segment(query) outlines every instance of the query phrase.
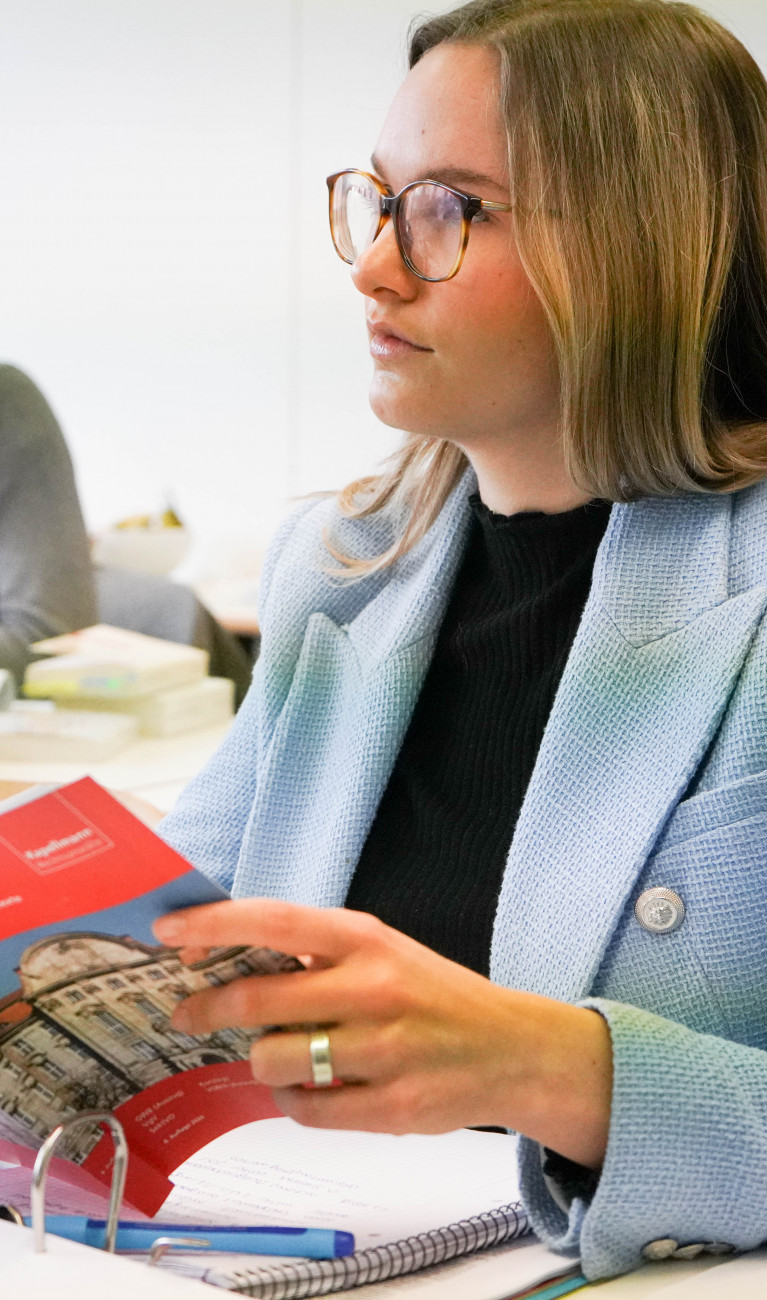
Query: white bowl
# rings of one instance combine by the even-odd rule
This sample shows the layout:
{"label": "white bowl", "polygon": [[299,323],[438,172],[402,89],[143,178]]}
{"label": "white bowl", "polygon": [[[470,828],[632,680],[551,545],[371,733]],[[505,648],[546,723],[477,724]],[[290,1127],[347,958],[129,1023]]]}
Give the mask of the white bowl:
{"label": "white bowl", "polygon": [[92,549],[92,558],[96,564],[158,575],[166,575],[177,567],[186,556],[190,546],[190,537],[187,529],[182,527],[139,528],[109,529],[95,539]]}

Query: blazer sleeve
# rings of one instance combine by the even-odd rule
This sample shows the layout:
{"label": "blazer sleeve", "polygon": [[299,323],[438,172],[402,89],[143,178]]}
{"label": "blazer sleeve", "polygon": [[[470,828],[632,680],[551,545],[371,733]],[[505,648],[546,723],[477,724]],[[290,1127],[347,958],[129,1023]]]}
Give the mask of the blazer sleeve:
{"label": "blazer sleeve", "polygon": [[274,642],[278,642],[283,606],[279,569],[280,560],[303,516],[316,502],[312,500],[304,503],[285,520],[272,541],[264,561],[259,594],[259,616],[261,635],[261,651],[254,670],[251,686],[226,738],[207,765],[182,792],[174,808],[158,825],[156,832],[195,866],[231,893],[245,831],[257,790],[259,775],[259,756],[265,744],[270,692],[275,674]]}
{"label": "blazer sleeve", "polygon": [[32,642],[97,622],[96,594],[86,532],[76,488],[71,458],[56,418],[35,384],[17,368],[0,365],[0,666],[11,671],[19,684],[32,656],[28,648]]}
{"label": "blazer sleeve", "polygon": [[684,1244],[752,1249],[767,1240],[767,1052],[694,1031],[630,1005],[594,998],[578,1004],[598,1011],[609,1024],[613,1050],[613,1096],[607,1152],[598,1185],[590,1201],[576,1196],[568,1207],[544,1174],[541,1147],[527,1138],[519,1140],[522,1193],[535,1231],[550,1247],[581,1256],[584,1272],[591,1281],[637,1268],[645,1245],[665,1238]]}

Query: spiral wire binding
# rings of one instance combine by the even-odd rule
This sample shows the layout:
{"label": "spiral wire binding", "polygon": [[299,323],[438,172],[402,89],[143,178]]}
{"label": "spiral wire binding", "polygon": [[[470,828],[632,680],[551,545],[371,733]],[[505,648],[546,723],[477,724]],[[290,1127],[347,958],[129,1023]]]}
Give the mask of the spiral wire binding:
{"label": "spiral wire binding", "polygon": [[306,1261],[274,1267],[223,1272],[212,1270],[204,1279],[233,1291],[262,1300],[301,1300],[405,1275],[481,1250],[509,1242],[528,1233],[530,1228],[526,1214],[519,1203],[513,1203],[451,1225],[380,1246],[371,1247],[342,1258]]}

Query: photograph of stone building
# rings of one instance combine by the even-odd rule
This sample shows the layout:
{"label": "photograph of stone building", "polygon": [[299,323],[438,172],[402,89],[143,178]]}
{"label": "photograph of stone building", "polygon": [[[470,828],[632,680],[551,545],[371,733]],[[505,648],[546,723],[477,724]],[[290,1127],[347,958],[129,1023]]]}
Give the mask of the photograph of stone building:
{"label": "photograph of stone building", "polygon": [[[0,1134],[18,1142],[38,1145],[56,1125],[85,1109],[116,1107],[146,1087],[182,1071],[244,1059],[256,1033],[230,1028],[198,1039],[173,1030],[167,1020],[175,1004],[187,994],[241,976],[272,973],[296,968],[294,960],[266,950],[241,947],[217,950],[202,961],[186,966],[175,951],[124,937],[85,931],[49,935],[26,948],[17,970],[19,989],[0,1000]],[[81,1139],[75,1131],[69,1145],[62,1141],[60,1154],[82,1162],[101,1136],[90,1128]]]}

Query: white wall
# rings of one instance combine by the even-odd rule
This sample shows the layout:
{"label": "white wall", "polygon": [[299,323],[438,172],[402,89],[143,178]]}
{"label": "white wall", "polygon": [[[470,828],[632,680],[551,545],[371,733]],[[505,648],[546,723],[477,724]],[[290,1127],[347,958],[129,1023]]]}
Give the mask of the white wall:
{"label": "white wall", "polygon": [[331,169],[367,161],[386,104],[404,68],[404,36],[412,0],[83,0],[0,0],[0,285],[0,359],[14,362],[34,375],[59,415],[73,452],[88,523],[95,529],[124,514],[156,507],[168,491],[203,542],[224,533],[257,540],[271,529],[287,495],[341,483],[370,468],[393,441],[367,411],[367,356],[360,302],[328,240],[325,176]]}
{"label": "white wall", "polygon": [[[404,70],[405,32],[418,0],[0,0],[0,357],[26,368],[42,386],[60,416],[73,452],[88,522],[94,530],[122,515],[157,507],[169,491],[198,536],[198,568],[212,555],[260,544],[291,494],[336,485],[371,468],[395,440],[367,411],[368,359],[360,304],[327,234],[325,174],[342,166],[366,164],[390,95]],[[767,68],[767,7],[763,0],[729,0],[704,5],[735,29]],[[452,7],[434,0],[431,11]]]}

